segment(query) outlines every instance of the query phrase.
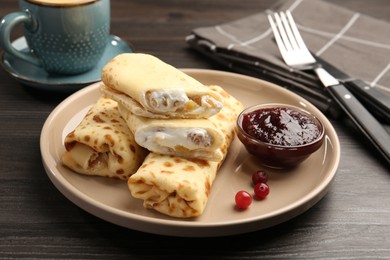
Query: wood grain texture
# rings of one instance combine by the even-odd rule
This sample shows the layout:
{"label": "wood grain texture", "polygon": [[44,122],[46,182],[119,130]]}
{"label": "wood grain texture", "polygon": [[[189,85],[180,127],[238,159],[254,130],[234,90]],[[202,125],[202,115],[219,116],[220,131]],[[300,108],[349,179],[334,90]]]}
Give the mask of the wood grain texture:
{"label": "wood grain texture", "polygon": [[[340,139],[341,145],[341,162],[334,182],[329,192],[320,202],[303,214],[283,224],[264,230],[236,236],[217,238],[178,238],[147,234],[123,228],[101,220],[77,207],[64,197],[51,183],[42,166],[39,145],[40,132],[47,116],[67,95],[36,91],[22,86],[0,68],[0,202],[0,258],[29,258],[104,259],[127,258],[141,259],[148,258],[195,259],[200,257],[214,259],[390,259],[390,170],[376,158],[375,154],[351,125],[343,121],[332,121]],[[163,1],[143,0],[112,0],[111,4],[112,12],[111,32],[134,45],[136,51],[156,55],[177,67],[225,70],[189,49],[184,40],[194,27],[213,25],[240,18],[263,10],[273,4],[274,0],[212,0],[167,0]],[[389,0],[327,0],[389,22],[390,4]],[[0,0],[0,17],[18,9],[16,0]],[[17,31],[12,37],[19,37]]]}

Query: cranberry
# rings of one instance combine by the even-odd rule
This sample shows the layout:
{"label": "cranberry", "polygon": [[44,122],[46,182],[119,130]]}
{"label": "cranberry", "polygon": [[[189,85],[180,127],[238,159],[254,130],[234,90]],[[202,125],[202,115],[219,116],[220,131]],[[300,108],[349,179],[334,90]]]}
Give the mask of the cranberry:
{"label": "cranberry", "polygon": [[242,190],[238,192],[237,191],[235,198],[235,202],[237,207],[241,209],[245,209],[249,207],[252,202],[252,196],[247,192]]}
{"label": "cranberry", "polygon": [[261,200],[267,197],[269,193],[270,190],[268,185],[265,183],[257,183],[254,188],[254,192],[257,198]]}
{"label": "cranberry", "polygon": [[269,177],[267,173],[264,171],[258,170],[260,171],[256,171],[252,176],[252,181],[254,185],[258,184],[259,183],[267,183]]}

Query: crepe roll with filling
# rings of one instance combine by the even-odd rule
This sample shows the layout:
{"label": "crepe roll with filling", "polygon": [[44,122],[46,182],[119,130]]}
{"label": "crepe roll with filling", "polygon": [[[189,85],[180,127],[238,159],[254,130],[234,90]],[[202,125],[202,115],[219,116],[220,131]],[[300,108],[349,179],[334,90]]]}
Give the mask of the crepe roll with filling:
{"label": "crepe roll with filling", "polygon": [[134,135],[136,143],[150,151],[162,154],[179,156],[187,158],[194,158],[215,161],[220,161],[223,156],[221,152],[218,148],[225,142],[225,138],[223,132],[217,128],[213,122],[212,118],[206,119],[154,119],[142,117],[133,114],[121,105],[119,105],[119,109],[120,113],[127,123],[128,126]]}
{"label": "crepe roll with filling", "polygon": [[216,127],[224,133],[224,142],[219,149],[223,155],[222,159],[218,161],[203,160],[197,159],[188,159],[176,156],[163,155],[152,152],[147,157],[137,172],[129,178],[128,183],[129,189],[133,197],[143,200],[144,207],[153,209],[163,214],[179,218],[187,218],[200,216],[203,212],[206,206],[213,182],[217,175],[217,172],[226,157],[229,147],[235,135],[234,130],[237,116],[243,108],[241,103],[220,88],[212,87],[225,97],[225,104],[221,112],[209,119],[214,119]]}
{"label": "crepe roll with filling", "polygon": [[172,66],[153,56],[148,54],[138,53],[125,53],[117,56],[105,65],[102,71],[102,82],[101,91],[108,97],[113,99],[121,104],[132,113],[139,116],[154,118],[207,118],[219,112],[223,106],[223,98],[216,92],[211,90],[195,79]]}
{"label": "crepe roll with filling", "polygon": [[127,126],[126,122],[121,117],[118,110],[117,102],[107,98],[100,98],[91,108],[76,128],[65,137],[64,144],[66,150],[62,157],[63,164],[74,171],[81,174],[109,177],[123,180],[127,180],[130,175],[134,174],[142,163],[147,153],[147,151],[136,143],[133,135]]}

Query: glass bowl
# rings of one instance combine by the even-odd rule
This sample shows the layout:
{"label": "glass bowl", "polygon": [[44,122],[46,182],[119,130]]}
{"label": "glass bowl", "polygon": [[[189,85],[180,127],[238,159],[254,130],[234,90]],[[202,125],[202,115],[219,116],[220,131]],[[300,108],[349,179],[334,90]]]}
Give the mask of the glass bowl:
{"label": "glass bowl", "polygon": [[258,159],[259,162],[268,167],[281,169],[294,167],[303,161],[320,148],[324,140],[325,132],[323,123],[313,114],[299,107],[287,104],[271,103],[251,106],[242,111],[237,118],[237,135],[239,139],[244,145],[247,151]]}

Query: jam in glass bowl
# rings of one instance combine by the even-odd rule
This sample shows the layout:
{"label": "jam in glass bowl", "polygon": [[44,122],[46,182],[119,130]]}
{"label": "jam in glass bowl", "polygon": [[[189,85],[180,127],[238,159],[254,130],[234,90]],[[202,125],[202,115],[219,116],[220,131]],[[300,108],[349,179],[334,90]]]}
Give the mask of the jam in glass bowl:
{"label": "jam in glass bowl", "polygon": [[325,134],[324,124],[313,114],[299,107],[285,104],[274,103],[251,106],[242,111],[237,119],[237,136],[244,145],[249,153],[253,155],[264,165],[273,168],[290,168],[295,166],[303,161],[320,148],[323,142]]}

